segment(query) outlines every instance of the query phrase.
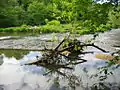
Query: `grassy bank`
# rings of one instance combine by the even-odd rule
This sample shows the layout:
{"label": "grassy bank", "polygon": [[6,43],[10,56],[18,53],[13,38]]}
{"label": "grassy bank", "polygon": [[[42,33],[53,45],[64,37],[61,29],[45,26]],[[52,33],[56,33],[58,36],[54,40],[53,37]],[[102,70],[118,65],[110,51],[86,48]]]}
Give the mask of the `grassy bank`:
{"label": "grassy bank", "polygon": [[97,32],[103,32],[111,29],[113,27],[109,24],[104,25],[102,24],[98,26],[92,25],[87,26],[85,25],[80,25],[80,23],[78,24],[72,24],[74,25],[70,24],[48,24],[40,26],[33,26],[33,27],[31,26],[23,25],[20,27],[16,27],[4,28],[0,28],[0,32],[28,32],[43,33],[51,33],[53,32],[58,33],[62,33],[67,32],[81,34],[91,34]]}

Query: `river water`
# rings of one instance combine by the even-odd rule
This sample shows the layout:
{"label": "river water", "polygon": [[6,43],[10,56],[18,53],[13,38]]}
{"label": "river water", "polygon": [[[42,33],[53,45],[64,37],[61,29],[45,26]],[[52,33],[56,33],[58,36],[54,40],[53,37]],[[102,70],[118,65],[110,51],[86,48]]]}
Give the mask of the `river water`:
{"label": "river water", "polygon": [[[35,60],[36,60],[36,56],[39,56],[39,58],[42,58],[42,54],[45,52],[35,50],[37,49],[39,50],[44,49],[44,46],[48,48],[54,48],[58,43],[59,42],[55,42],[54,43],[55,39],[60,40],[66,36],[66,34],[43,34],[39,35],[29,34],[16,34],[10,33],[12,34],[1,33],[0,36],[0,51],[1,57],[0,55],[0,60],[3,60],[4,62],[0,67],[0,90],[90,90],[89,87],[100,82],[99,77],[100,76],[104,74],[102,73],[95,77],[91,78],[91,77],[100,71],[96,68],[99,68],[105,66],[107,61],[95,58],[95,54],[98,53],[103,53],[103,52],[95,48],[91,47],[87,48],[86,51],[94,51],[94,53],[88,54],[87,54],[81,58],[88,60],[87,62],[74,66],[74,70],[60,70],[65,72],[63,73],[68,75],[72,77],[72,79],[61,76],[55,72],[52,73],[48,75],[44,75],[44,74],[49,71],[45,68],[43,67],[38,67],[34,65],[29,66],[24,64],[31,62]],[[113,47],[116,46],[120,46],[120,29],[117,29],[103,33],[100,33],[98,37],[96,38],[95,43],[98,46],[108,51],[113,52],[119,49],[119,47]],[[119,73],[120,68],[115,69],[114,66],[109,68],[109,71],[111,71],[115,74],[109,75],[106,80],[105,80],[101,82],[107,83],[104,85],[109,86],[111,90],[119,90],[118,86],[120,86],[120,80],[119,75],[120,77],[120,71]],[[77,39],[83,41],[88,40],[93,37],[91,36],[93,35],[85,35],[81,36],[77,36]],[[106,84],[108,83],[112,83],[112,85]],[[104,53],[107,54],[109,53]]]}

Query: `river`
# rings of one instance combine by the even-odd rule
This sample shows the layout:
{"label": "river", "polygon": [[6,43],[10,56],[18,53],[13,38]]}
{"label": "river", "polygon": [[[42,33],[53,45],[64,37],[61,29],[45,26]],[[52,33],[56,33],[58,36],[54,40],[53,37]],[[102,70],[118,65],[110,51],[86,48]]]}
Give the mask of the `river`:
{"label": "river", "polygon": [[[85,59],[89,60],[88,61],[84,63],[76,65],[72,71],[67,70],[63,70],[65,74],[66,74],[72,78],[66,79],[65,77],[61,76],[55,72],[52,73],[48,75],[42,75],[49,71],[46,68],[33,65],[29,66],[24,64],[35,60],[38,55],[40,59],[42,57],[43,52],[38,50],[44,49],[44,47],[51,48],[53,48],[59,43],[54,40],[59,40],[63,39],[66,35],[66,34],[38,34],[28,34],[4,33],[0,33],[0,51],[1,57],[0,57],[4,62],[0,67],[0,90],[91,90],[88,88],[95,84],[101,82],[99,79],[99,75],[93,78],[90,76],[94,75],[100,71],[96,68],[99,68],[105,66],[107,61],[95,58],[95,54],[98,53],[103,53],[103,52],[95,48],[91,47],[87,48],[86,51],[94,51],[94,53],[88,54],[87,54],[81,58]],[[104,33],[100,33],[98,37],[97,37],[94,44],[108,51],[113,52],[119,49],[120,43],[120,29],[115,29]],[[119,90],[118,86],[120,86],[120,77],[119,79],[120,71],[119,73],[120,68],[115,69],[114,66],[109,68],[109,71],[111,71],[115,74],[109,75],[105,81],[103,82],[112,90]],[[77,39],[83,41],[87,40],[93,37],[91,36],[93,35],[88,35],[78,36],[77,34]],[[112,85],[108,85],[107,83],[112,83]],[[114,47],[114,46],[118,46],[119,47]]]}

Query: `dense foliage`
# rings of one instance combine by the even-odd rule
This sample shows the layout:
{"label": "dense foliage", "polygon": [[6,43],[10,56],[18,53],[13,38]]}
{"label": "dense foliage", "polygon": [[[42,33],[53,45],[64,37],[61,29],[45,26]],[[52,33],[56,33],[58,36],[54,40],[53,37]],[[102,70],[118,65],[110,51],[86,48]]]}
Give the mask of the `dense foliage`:
{"label": "dense foliage", "polygon": [[[106,29],[110,29],[112,27],[118,27],[120,26],[119,21],[120,23],[120,15],[119,10],[120,12],[119,0],[107,0],[110,2],[101,4],[96,2],[92,0],[1,0],[0,3],[0,26],[2,29],[0,29],[0,31],[5,31],[5,29],[3,30],[4,27],[12,27],[16,27],[24,25],[36,26],[44,25],[40,31],[43,29],[46,30],[54,26],[49,24],[50,22],[57,23],[55,22],[60,22],[60,24],[71,24],[74,29],[78,33],[80,33],[84,31],[90,33],[88,32],[105,31]],[[59,26],[63,29],[65,29],[61,27],[63,26]],[[14,28],[13,29],[12,31],[15,31]],[[27,31],[25,30],[20,30],[23,31]]]}

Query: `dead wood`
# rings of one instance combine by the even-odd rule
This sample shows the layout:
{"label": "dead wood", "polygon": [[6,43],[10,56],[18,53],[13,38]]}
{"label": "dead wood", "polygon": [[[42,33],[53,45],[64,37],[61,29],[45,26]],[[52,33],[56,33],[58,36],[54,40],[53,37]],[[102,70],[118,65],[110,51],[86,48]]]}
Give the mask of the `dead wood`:
{"label": "dead wood", "polygon": [[[28,65],[35,65],[44,67],[50,70],[51,71],[45,74],[47,74],[51,72],[53,71],[51,70],[54,70],[60,74],[63,75],[65,74],[61,72],[60,73],[59,69],[66,69],[70,70],[74,68],[72,67],[78,64],[86,62],[88,60],[82,59],[80,58],[82,57],[78,57],[79,54],[83,54],[92,53],[94,52],[84,52],[84,47],[86,47],[91,46],[96,48],[102,51],[103,52],[107,52],[107,51],[97,46],[92,43],[93,44],[81,42],[75,39],[76,40],[71,40],[70,44],[69,42],[67,46],[63,47],[63,44],[67,41],[69,41],[69,38],[66,39],[65,37],[55,48],[55,49],[48,50],[48,52],[43,54],[42,58],[39,59],[38,56],[36,59],[38,59],[37,61],[31,63],[25,64]],[[65,51],[72,52],[72,53],[67,55],[66,53],[66,55],[61,53]],[[76,56],[75,57],[71,57],[72,54],[74,53],[77,52]],[[75,49],[76,46],[79,47],[81,48],[76,50],[77,49]],[[62,59],[63,57],[65,60],[64,62]],[[60,50],[59,48],[62,46],[62,47]],[[46,47],[45,50],[47,50]]]}

